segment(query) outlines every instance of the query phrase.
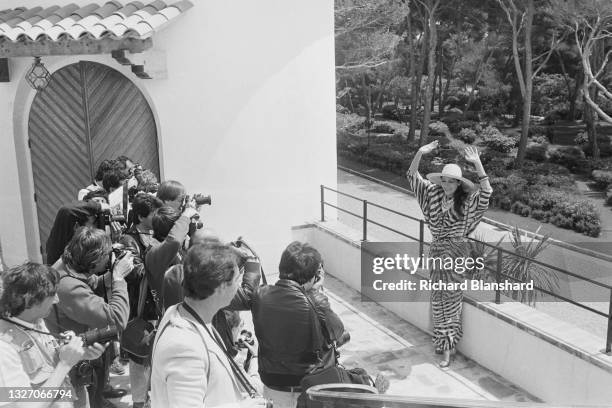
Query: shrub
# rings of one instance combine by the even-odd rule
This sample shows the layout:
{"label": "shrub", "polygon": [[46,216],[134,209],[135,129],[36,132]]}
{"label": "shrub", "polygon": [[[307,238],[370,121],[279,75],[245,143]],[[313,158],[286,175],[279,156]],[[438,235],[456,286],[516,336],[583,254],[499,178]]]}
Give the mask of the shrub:
{"label": "shrub", "polygon": [[531,215],[531,217],[537,220],[544,222],[549,222],[549,219],[551,214],[549,211],[537,210],[532,210]]}
{"label": "shrub", "polygon": [[387,134],[394,133],[395,129],[389,124],[384,122],[375,122],[371,128],[371,132],[378,133],[385,133]]}
{"label": "shrub", "polygon": [[519,201],[515,201],[511,206],[510,211],[519,215],[526,217],[530,215],[531,215],[531,207]]}
{"label": "shrub", "polygon": [[612,171],[600,170],[594,170],[592,173],[592,178],[595,182],[596,187],[601,190],[606,190],[612,183]]}
{"label": "shrub", "polygon": [[562,165],[566,167],[571,171],[575,171],[581,168],[585,168],[586,161],[584,153],[580,148],[573,146],[561,146],[549,152],[549,161],[552,163],[556,163]]}
{"label": "shrub", "polygon": [[588,135],[586,131],[584,131],[579,133],[578,133],[576,137],[574,139],[575,144],[580,145],[588,144],[589,140],[588,139]]}
{"label": "shrub", "polygon": [[534,124],[530,124],[528,132],[528,136],[532,137],[536,135],[542,135],[547,136],[550,132],[549,128],[546,126],[538,125]]}
{"label": "shrub", "polygon": [[527,139],[531,142],[541,144],[549,144],[550,142],[547,136],[540,134],[536,134],[533,136],[531,136]]}
{"label": "shrub", "polygon": [[445,136],[448,132],[449,134],[449,129],[447,125],[444,123],[439,121],[435,121],[435,122],[430,123],[428,127],[429,127],[430,136]]}
{"label": "shrub", "polygon": [[531,143],[526,147],[525,158],[531,160],[538,162],[544,162],[547,158],[547,154],[546,156],[548,146],[545,144]]}
{"label": "shrub", "polygon": [[592,236],[597,236],[601,229],[600,215],[593,203],[578,196],[565,191],[549,187],[535,186],[528,194],[528,205],[532,208],[532,212],[544,217],[546,213],[550,214],[549,218],[549,222],[562,228],[571,229]]}
{"label": "shrub", "polygon": [[[597,142],[599,150],[600,157],[608,157],[612,156],[612,145],[609,136],[601,134],[597,134]],[[592,147],[591,143],[589,143],[587,138],[587,142],[581,145],[582,149],[588,157],[592,155]]]}
{"label": "shrub", "polygon": [[477,136],[475,131],[469,128],[462,128],[457,136],[458,139],[466,143],[471,144],[475,141]]}
{"label": "shrub", "polygon": [[391,104],[387,104],[382,107],[382,117],[386,119],[395,120],[400,120],[400,114],[399,110],[395,105]]}
{"label": "shrub", "polygon": [[488,147],[497,151],[506,153],[510,151],[516,145],[516,141],[514,138],[504,135],[496,128],[492,126],[489,126],[482,131],[481,136],[483,140],[483,144]]}
{"label": "shrub", "polygon": [[351,134],[357,133],[359,129],[362,129],[365,125],[365,118],[356,114],[348,114],[336,113],[336,129],[339,131],[345,131]]}
{"label": "shrub", "polygon": [[606,204],[610,206],[612,206],[612,190],[609,190],[606,194]]}

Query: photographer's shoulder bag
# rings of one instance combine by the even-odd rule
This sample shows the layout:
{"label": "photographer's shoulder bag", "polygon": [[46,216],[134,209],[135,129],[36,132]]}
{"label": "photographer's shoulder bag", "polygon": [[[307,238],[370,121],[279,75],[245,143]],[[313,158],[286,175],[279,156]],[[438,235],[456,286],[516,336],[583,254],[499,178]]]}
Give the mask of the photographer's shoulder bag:
{"label": "photographer's shoulder bag", "polygon": [[146,271],[140,285],[137,314],[135,318],[129,321],[121,336],[121,348],[126,355],[133,361],[138,364],[144,364],[149,361],[151,354],[156,332],[156,327],[163,316],[163,312],[157,295],[153,292],[153,299],[158,319],[155,325],[149,321],[143,318],[143,314],[147,296],[150,289],[149,280]]}
{"label": "photographer's shoulder bag", "polygon": [[336,341],[331,339],[326,323],[319,315],[317,306],[304,291],[305,297],[313,310],[315,317],[313,320],[313,330],[319,330],[331,350],[326,359],[321,359],[319,364],[309,373],[304,376],[300,384],[302,392],[298,399],[297,408],[302,408],[306,407],[306,391],[311,387],[315,385],[340,383],[374,385],[374,382],[365,369],[361,368],[355,368],[348,370],[341,365],[338,360],[339,354]]}

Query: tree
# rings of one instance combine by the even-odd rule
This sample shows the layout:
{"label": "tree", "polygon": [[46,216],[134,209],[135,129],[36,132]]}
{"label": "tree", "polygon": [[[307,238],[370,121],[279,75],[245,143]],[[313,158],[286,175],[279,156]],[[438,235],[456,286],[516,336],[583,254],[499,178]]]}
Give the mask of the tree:
{"label": "tree", "polygon": [[605,45],[612,40],[612,3],[607,0],[556,1],[555,5],[556,15],[561,23],[573,34],[574,39],[581,62],[583,74],[582,91],[584,99],[587,105],[596,112],[599,117],[607,122],[612,123],[612,117],[600,107],[596,99],[598,95],[608,100],[612,99],[612,94],[605,85],[609,80],[609,59],[612,49],[604,49]]}
{"label": "tree", "polygon": [[[546,64],[559,43],[559,39],[555,32],[552,33],[551,45],[545,53],[534,58],[533,53],[532,40],[533,22],[535,14],[535,0],[496,0],[503,11],[511,29],[512,49],[513,60],[517,79],[522,99],[522,111],[521,134],[517,156],[515,164],[518,169],[522,166],[525,156],[529,130],[533,89],[533,79]],[[519,44],[521,33],[523,37],[524,65],[521,62]],[[534,62],[540,63],[534,71]]]}
{"label": "tree", "polygon": [[427,22],[427,29],[426,42],[428,50],[427,57],[427,68],[428,72],[424,98],[424,110],[421,131],[419,141],[420,146],[424,145],[427,140],[429,129],[429,124],[431,117],[433,93],[436,65],[437,31],[437,15],[440,4],[440,0],[417,0],[426,12]]}

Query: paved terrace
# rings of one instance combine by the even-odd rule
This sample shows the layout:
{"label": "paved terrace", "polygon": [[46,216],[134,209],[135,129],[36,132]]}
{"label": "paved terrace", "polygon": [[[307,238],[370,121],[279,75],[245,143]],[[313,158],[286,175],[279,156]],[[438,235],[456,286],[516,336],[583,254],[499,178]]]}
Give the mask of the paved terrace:
{"label": "paved terrace", "polygon": [[[457,353],[452,362],[450,370],[443,370],[437,367],[438,356],[434,355],[430,336],[373,302],[361,302],[361,295],[330,275],[326,276],[325,286],[333,308],[342,319],[346,327],[351,332],[351,341],[341,348],[341,361],[347,368],[364,367],[373,377],[380,371],[390,379],[390,387],[387,393],[396,395],[518,402],[537,402],[538,400],[494,373]],[[129,388],[128,372],[122,376],[111,376],[113,385],[119,384],[125,388]],[[131,403],[131,395],[127,395],[120,400],[112,400],[118,407],[129,408]],[[250,313],[243,313],[243,319],[248,320]],[[270,280],[275,281],[277,277],[273,275]]]}

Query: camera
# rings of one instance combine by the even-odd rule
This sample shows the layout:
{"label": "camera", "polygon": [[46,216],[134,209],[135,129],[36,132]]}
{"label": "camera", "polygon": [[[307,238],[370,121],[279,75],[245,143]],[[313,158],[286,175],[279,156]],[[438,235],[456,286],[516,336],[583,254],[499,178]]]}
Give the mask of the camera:
{"label": "camera", "polygon": [[[86,347],[90,346],[97,342],[98,343],[103,344],[112,341],[119,341],[119,333],[118,329],[116,325],[110,325],[103,328],[98,328],[89,330],[76,336],[79,337],[83,340],[83,346]],[[71,340],[72,336],[63,334],[63,344],[65,344]]]}
{"label": "camera", "polygon": [[108,271],[111,271],[114,266],[114,264],[120,260],[127,255],[129,251],[125,250],[123,244],[113,244],[112,250],[109,256],[107,267],[105,271],[101,271],[100,274],[104,274]]}
{"label": "camera", "polygon": [[238,338],[236,343],[239,348],[247,348],[247,344],[253,346],[255,343],[252,332],[251,332],[247,330],[242,330]]}
{"label": "camera", "polygon": [[[197,193],[193,195],[193,199],[196,203],[197,206],[206,205],[211,205],[211,195],[205,196],[201,193]],[[190,201],[188,195],[186,198],[188,203]]]}

